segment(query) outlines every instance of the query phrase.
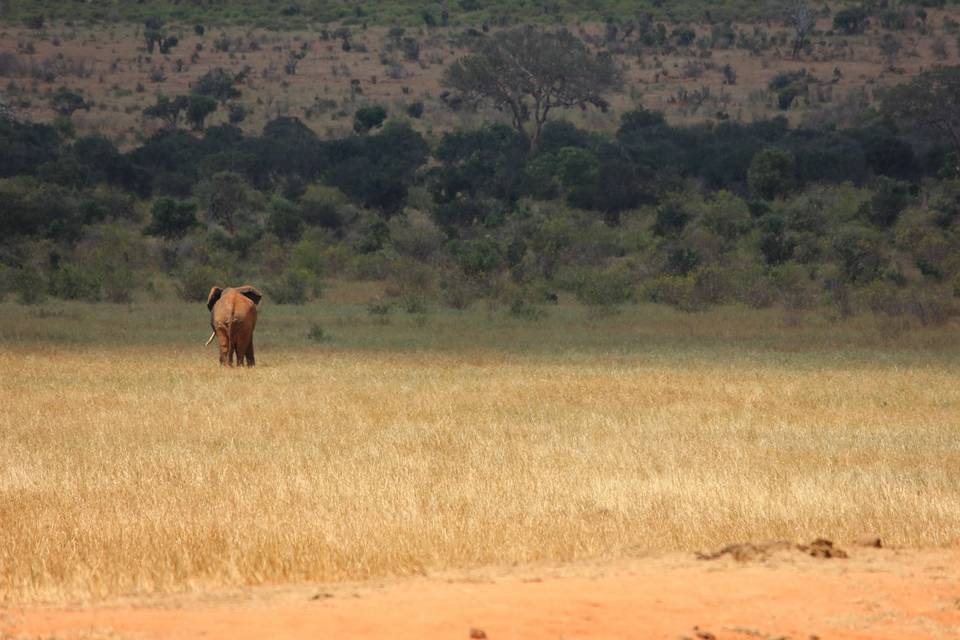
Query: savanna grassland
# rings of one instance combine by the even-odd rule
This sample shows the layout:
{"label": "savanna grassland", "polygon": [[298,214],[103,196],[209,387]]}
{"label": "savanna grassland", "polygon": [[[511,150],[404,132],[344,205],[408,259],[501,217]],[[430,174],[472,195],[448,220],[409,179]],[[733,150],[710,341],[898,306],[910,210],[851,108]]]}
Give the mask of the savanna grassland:
{"label": "savanna grassland", "polygon": [[370,293],[343,287],[322,304],[262,307],[256,369],[219,369],[213,349],[204,350],[206,313],[202,305],[138,302],[128,306],[58,302],[39,307],[0,304],[0,398],[0,600],[9,603],[71,600],[305,580],[335,581],[486,565],[636,556],[655,551],[703,549],[741,540],[831,538],[842,541],[873,532],[893,546],[951,546],[960,540],[960,373],[955,325],[894,333],[869,314],[834,322],[817,316],[785,323],[781,312],[719,308],[696,315],[651,305],[631,306],[620,314],[598,316],[564,303],[536,321],[518,320],[491,308],[374,317],[355,301]]}

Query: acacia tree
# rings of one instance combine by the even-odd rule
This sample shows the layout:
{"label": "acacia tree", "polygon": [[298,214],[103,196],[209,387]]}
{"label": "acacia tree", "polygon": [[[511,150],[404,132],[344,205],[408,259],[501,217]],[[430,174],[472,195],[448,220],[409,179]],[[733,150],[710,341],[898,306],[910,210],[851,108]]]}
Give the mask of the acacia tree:
{"label": "acacia tree", "polygon": [[192,93],[212,98],[223,104],[230,100],[238,98],[243,94],[236,87],[237,77],[221,67],[216,67],[197,79],[192,87]]}
{"label": "acacia tree", "polygon": [[69,118],[77,110],[85,110],[89,111],[90,106],[81,95],[71,91],[65,87],[61,87],[51,95],[49,102],[52,109],[60,116]]}
{"label": "acacia tree", "polygon": [[[542,128],[552,110],[576,107],[584,109],[592,105],[606,112],[609,104],[602,95],[617,88],[622,78],[619,70],[609,55],[592,53],[582,41],[567,30],[543,31],[531,27],[499,32],[481,40],[472,53],[453,63],[444,73],[443,84],[459,93],[463,99],[475,102],[487,100],[496,108],[509,113],[514,127],[533,153],[537,150]],[[528,131],[527,123],[533,121],[532,131]]]}
{"label": "acacia tree", "polygon": [[960,112],[955,105],[960,104],[960,65],[931,70],[923,73],[907,83],[893,87],[887,91],[882,100],[881,107],[884,114],[899,124],[906,124],[929,130],[933,133],[947,135],[956,153],[960,154]]}
{"label": "acacia tree", "polygon": [[144,116],[158,119],[163,121],[166,128],[171,130],[177,128],[181,115],[189,106],[189,98],[186,96],[178,96],[172,100],[168,97],[163,95],[159,95],[155,104],[149,107],[145,108],[142,112]]}

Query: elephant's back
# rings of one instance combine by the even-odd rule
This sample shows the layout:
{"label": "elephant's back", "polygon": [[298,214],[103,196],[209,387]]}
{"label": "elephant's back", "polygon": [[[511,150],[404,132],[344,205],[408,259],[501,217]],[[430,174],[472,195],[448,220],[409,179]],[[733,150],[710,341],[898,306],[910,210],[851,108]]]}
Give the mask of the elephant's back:
{"label": "elephant's back", "polygon": [[243,294],[234,289],[227,289],[222,296],[222,301],[229,312],[229,316],[235,320],[243,320],[255,323],[257,315],[257,307],[255,303]]}

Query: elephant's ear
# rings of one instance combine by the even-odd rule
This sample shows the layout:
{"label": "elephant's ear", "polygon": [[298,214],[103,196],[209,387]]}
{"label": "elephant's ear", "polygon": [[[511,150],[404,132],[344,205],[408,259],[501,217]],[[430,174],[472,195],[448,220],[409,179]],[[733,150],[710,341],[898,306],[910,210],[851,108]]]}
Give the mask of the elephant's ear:
{"label": "elephant's ear", "polygon": [[235,289],[241,294],[252,300],[257,306],[261,300],[262,295],[257,289],[249,285],[242,286]]}
{"label": "elephant's ear", "polygon": [[208,309],[212,311],[213,307],[220,298],[223,290],[221,287],[214,286],[210,291],[208,295],[207,301],[207,305]]}

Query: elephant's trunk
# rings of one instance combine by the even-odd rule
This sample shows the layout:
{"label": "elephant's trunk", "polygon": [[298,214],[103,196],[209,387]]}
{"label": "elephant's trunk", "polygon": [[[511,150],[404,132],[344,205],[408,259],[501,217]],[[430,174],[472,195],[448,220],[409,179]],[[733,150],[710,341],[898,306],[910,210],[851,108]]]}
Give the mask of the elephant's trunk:
{"label": "elephant's trunk", "polygon": [[214,331],[206,342],[204,346],[206,347],[207,346],[212,342],[216,334],[216,332]]}

